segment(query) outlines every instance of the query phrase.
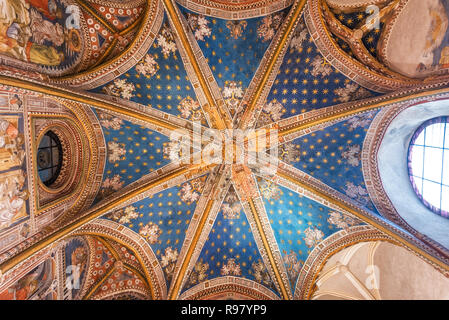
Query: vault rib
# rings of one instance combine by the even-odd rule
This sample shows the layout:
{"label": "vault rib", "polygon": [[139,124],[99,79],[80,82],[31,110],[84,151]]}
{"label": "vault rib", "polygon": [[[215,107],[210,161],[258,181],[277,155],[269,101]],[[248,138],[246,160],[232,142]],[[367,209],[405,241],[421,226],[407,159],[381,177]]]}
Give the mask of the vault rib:
{"label": "vault rib", "polygon": [[[229,173],[229,169],[225,167],[218,172],[216,176],[210,176],[193,215],[192,220],[186,233],[186,237],[183,244],[175,269],[174,275],[168,295],[169,299],[174,300],[178,298],[185,282],[187,280],[186,275],[189,275],[195,263],[199,256],[216,218],[222,203],[230,184]],[[217,187],[222,187],[221,190]]]}
{"label": "vault rib", "polygon": [[255,125],[254,121],[257,110],[265,102],[263,101],[268,93],[263,94],[270,89],[271,85],[270,81],[277,72],[279,68],[286,50],[288,42],[293,34],[307,0],[297,0],[293,5],[284,23],[281,27],[280,35],[276,44],[272,50],[273,51],[267,60],[263,70],[260,71],[263,75],[258,83],[253,85],[255,86],[252,93],[247,99],[248,104],[243,114],[239,124],[239,128],[246,129],[251,125]]}
{"label": "vault rib", "polygon": [[299,194],[301,194],[330,208],[356,217],[386,234],[391,237],[441,271],[449,271],[448,257],[439,252],[414,237],[410,234],[392,226],[376,215],[358,207],[348,197],[333,189],[306,173],[292,166],[279,161],[279,167],[275,176],[261,175],[266,179],[285,187]]}
{"label": "vault rib", "polygon": [[[236,192],[239,198],[246,216],[249,222],[257,245],[271,278],[284,299],[292,299],[292,294],[286,270],[272,229],[259,191],[256,183],[254,174],[248,175],[241,174],[236,177],[233,173],[233,180]],[[248,194],[248,188],[251,188],[251,194]],[[246,188],[242,188],[242,185],[246,185]]]}
{"label": "vault rib", "polygon": [[[189,72],[190,75],[195,75],[198,80],[198,84],[204,94],[207,103],[202,102],[201,104],[205,114],[210,116],[212,125],[216,129],[221,129],[231,128],[232,124],[232,121],[227,111],[224,107],[223,99],[217,99],[218,94],[214,88],[211,88],[211,83],[216,82],[208,73],[210,72],[209,68],[201,67],[205,62],[204,58],[197,44],[196,48],[197,52],[195,52],[191,42],[189,40],[189,35],[187,27],[183,21],[179,10],[173,0],[163,0],[164,4],[170,23],[178,38],[182,48],[181,50],[185,53],[185,58],[186,70],[193,68],[193,72]],[[196,83],[193,83],[195,88]],[[200,100],[202,100],[200,95]]]}

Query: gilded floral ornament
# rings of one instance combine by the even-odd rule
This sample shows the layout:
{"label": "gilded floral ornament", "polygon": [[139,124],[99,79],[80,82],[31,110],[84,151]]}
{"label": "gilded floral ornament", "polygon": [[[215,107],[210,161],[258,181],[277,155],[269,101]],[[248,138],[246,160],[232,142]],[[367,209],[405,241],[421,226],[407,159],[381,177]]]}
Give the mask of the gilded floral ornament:
{"label": "gilded floral ornament", "polygon": [[283,260],[285,265],[290,279],[294,281],[298,276],[303,264],[303,260],[298,260],[298,255],[290,249],[290,253],[283,256]]}
{"label": "gilded floral ornament", "polygon": [[270,123],[275,122],[280,120],[285,110],[284,106],[279,102],[275,101],[273,101],[269,103],[264,105],[258,119],[258,123],[257,125],[258,127],[270,124]]}
{"label": "gilded floral ornament", "polygon": [[189,278],[189,283],[190,285],[194,285],[200,283],[208,279],[208,274],[209,264],[201,259],[195,265],[195,266]]}
{"label": "gilded floral ornament", "polygon": [[136,210],[138,210],[133,206],[128,206],[128,207],[121,209],[115,211],[107,215],[107,217],[119,223],[124,224],[131,223],[132,220],[138,218],[139,214]]}
{"label": "gilded floral ornament", "polygon": [[270,181],[264,181],[260,188],[260,191],[263,197],[268,200],[279,200],[281,195],[281,191],[279,187],[274,183]]}
{"label": "gilded floral ornament", "polygon": [[324,235],[324,233],[316,227],[309,227],[304,231],[305,237],[302,239],[304,240],[307,247],[311,248],[317,245],[323,239]]}
{"label": "gilded floral ornament", "polygon": [[371,123],[376,113],[376,111],[370,111],[353,117],[348,120],[347,122],[349,125],[348,130],[351,131],[355,130],[359,127],[364,128],[368,127]]}
{"label": "gilded floral ornament", "polygon": [[247,25],[247,23],[245,20],[239,21],[232,21],[234,20],[226,22],[226,26],[230,32],[230,37],[236,40],[241,37],[242,37],[244,31]]}
{"label": "gilded floral ornament", "polygon": [[156,60],[155,57],[151,54],[147,54],[136,66],[136,71],[140,74],[148,78],[148,79],[155,75],[159,69],[159,65]]}
{"label": "gilded floral ornament", "polygon": [[162,233],[162,231],[157,224],[153,223],[154,222],[149,222],[149,223],[143,226],[139,229],[139,234],[143,237],[149,242],[147,243],[154,244],[158,242],[159,237]]}
{"label": "gilded floral ornament", "polygon": [[329,217],[327,221],[331,224],[340,229],[346,229],[352,226],[356,225],[360,223],[360,220],[351,216],[335,211],[329,213]]}
{"label": "gilded floral ornament", "polygon": [[108,144],[108,158],[111,163],[118,162],[116,161],[124,160],[127,152],[123,143],[118,143],[114,141],[109,141]]}
{"label": "gilded floral ornament", "polygon": [[176,265],[176,262],[178,258],[178,250],[171,247],[166,247],[164,255],[161,256],[161,265],[166,275],[168,282],[172,279],[175,269]]}
{"label": "gilded floral ornament", "polygon": [[342,158],[346,160],[350,165],[355,167],[360,165],[359,164],[361,159],[361,149],[360,145],[353,145],[346,147],[345,151],[342,152]]}
{"label": "gilded floral ornament", "polygon": [[226,264],[223,264],[222,269],[221,267],[220,274],[223,276],[241,276],[241,270],[240,265],[236,262],[234,258],[228,258]]}
{"label": "gilded floral ornament", "polygon": [[339,88],[335,90],[335,94],[338,96],[337,100],[343,103],[345,102],[364,99],[364,98],[368,98],[372,96],[370,92],[364,88],[361,87],[355,83],[347,83],[344,88]]}
{"label": "gilded floral ornament", "polygon": [[240,217],[240,213],[242,209],[242,206],[238,197],[235,191],[234,187],[231,187],[228,193],[225,198],[221,208],[223,215],[225,219],[239,219]]}
{"label": "gilded floral ornament", "polygon": [[291,39],[289,47],[294,49],[298,51],[302,51],[303,43],[307,40],[308,36],[308,31],[304,23],[305,22],[301,22],[295,30],[292,39]]}
{"label": "gilded floral ornament", "polygon": [[195,39],[198,41],[205,41],[205,38],[210,36],[211,34],[211,28],[208,26],[209,22],[203,15],[200,15],[189,13],[187,15],[187,20],[194,34]]}
{"label": "gilded floral ornament", "polygon": [[361,186],[354,185],[354,183],[350,182],[346,182],[346,188],[345,193],[351,198],[359,202],[364,204],[368,204],[369,202],[369,196],[365,188]]}
{"label": "gilded floral ornament", "polygon": [[196,121],[202,121],[204,118],[200,104],[195,100],[188,96],[181,101],[178,106],[178,110],[180,111],[181,115],[181,117],[189,120]]}
{"label": "gilded floral ornament", "polygon": [[108,177],[103,181],[99,195],[100,199],[102,199],[111,194],[119,190],[123,187],[125,181],[121,181],[121,176],[117,174],[112,177]]}
{"label": "gilded floral ornament", "polygon": [[263,285],[268,287],[272,287],[273,285],[272,281],[267,271],[265,266],[261,260],[256,261],[258,262],[253,262],[252,265],[252,269],[251,271],[256,281],[257,282]]}
{"label": "gilded floral ornament", "polygon": [[281,24],[283,19],[283,14],[279,13],[274,13],[276,14],[269,15],[264,17],[260,23],[258,28],[257,30],[258,38],[262,40],[262,42],[265,42],[271,40],[274,36],[277,30]]}
{"label": "gilded floral ornament", "polygon": [[223,91],[223,97],[231,114],[233,116],[240,111],[239,109],[240,101],[242,100],[244,92],[243,90],[241,80],[240,82],[232,81],[226,81],[225,84]]}
{"label": "gilded floral ornament", "polygon": [[328,76],[333,72],[332,68],[328,62],[321,55],[317,55],[312,61],[311,64],[312,68],[311,75],[315,77],[321,76],[321,78]]}
{"label": "gilded floral ornament", "polygon": [[100,120],[100,123],[104,128],[109,129],[116,130],[120,130],[122,125],[123,125],[123,120],[110,114],[104,112],[98,111],[97,112],[98,116]]}
{"label": "gilded floral ornament", "polygon": [[157,44],[161,49],[163,54],[167,57],[171,54],[176,52],[177,49],[174,36],[172,31],[168,24],[164,24],[160,33],[157,38]]}
{"label": "gilded floral ornament", "polygon": [[280,159],[284,162],[288,163],[289,164],[291,163],[300,161],[300,152],[299,145],[295,144],[292,142],[288,142],[279,146],[278,152],[279,158]]}

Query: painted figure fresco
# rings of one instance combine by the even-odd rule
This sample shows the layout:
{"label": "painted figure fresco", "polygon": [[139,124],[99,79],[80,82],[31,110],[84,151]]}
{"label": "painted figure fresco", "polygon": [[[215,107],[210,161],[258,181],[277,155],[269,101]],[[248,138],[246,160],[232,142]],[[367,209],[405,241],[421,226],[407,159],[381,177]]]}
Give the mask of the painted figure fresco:
{"label": "painted figure fresco", "polygon": [[66,19],[71,16],[70,10],[67,9],[68,4],[66,0],[0,0],[0,53],[7,56],[40,65],[47,66],[57,66],[61,67],[68,66],[73,62],[77,55],[77,49],[81,41],[81,37],[79,31],[74,28],[68,29],[66,26]]}
{"label": "painted figure fresco", "polygon": [[[449,0],[410,0],[405,8],[401,11],[396,19],[392,21],[393,25],[389,33],[384,40],[385,49],[385,59],[392,69],[408,76],[416,78],[432,75],[446,74],[449,70]],[[409,24],[412,19],[420,22],[416,24]]]}
{"label": "painted figure fresco", "polygon": [[14,167],[19,166],[23,163],[25,152],[23,146],[24,142],[24,138],[23,134],[19,133],[18,128],[18,117],[2,117],[0,120],[0,171],[4,171]]}
{"label": "painted figure fresco", "polygon": [[26,216],[27,216],[26,201],[28,198],[28,192],[25,188],[26,177],[22,170],[15,170],[0,175],[0,230],[9,227],[16,221]]}
{"label": "painted figure fresco", "polygon": [[53,259],[50,258],[41,264],[4,291],[0,292],[0,300],[57,300],[57,295],[54,284],[55,284],[55,265]]}
{"label": "painted figure fresco", "polygon": [[24,170],[25,166],[24,160],[25,158],[24,139],[22,119],[17,115],[5,115],[0,117],[0,231],[4,230],[28,215],[27,208],[28,192],[27,188],[26,175]]}
{"label": "painted figure fresco", "polygon": [[89,262],[88,255],[89,250],[87,245],[84,241],[79,238],[72,238],[67,244],[64,250],[65,260],[65,275],[66,279],[65,282],[65,286],[68,292],[67,299],[79,299],[79,294],[82,287],[85,276],[87,271],[87,267]]}

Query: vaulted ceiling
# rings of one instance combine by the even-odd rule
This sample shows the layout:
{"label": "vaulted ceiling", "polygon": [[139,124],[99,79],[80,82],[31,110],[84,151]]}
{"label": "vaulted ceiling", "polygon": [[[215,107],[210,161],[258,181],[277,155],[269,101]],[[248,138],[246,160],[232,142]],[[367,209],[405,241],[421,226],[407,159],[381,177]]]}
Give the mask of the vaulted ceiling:
{"label": "vaulted ceiling", "polygon": [[[396,0],[243,1],[105,0],[19,0],[17,7],[7,0],[3,1],[17,14],[0,18],[1,25],[8,27],[19,18],[18,6],[51,28],[61,27],[62,44],[46,35],[38,42],[39,27],[30,27],[32,55],[20,57],[10,47],[1,49],[0,82],[5,104],[1,117],[15,115],[20,119],[16,126],[29,142],[36,138],[27,111],[50,118],[54,108],[32,109],[40,98],[77,106],[62,112],[79,118],[79,128],[88,123],[90,149],[95,158],[90,139],[98,141],[98,170],[84,173],[96,178],[84,203],[68,202],[62,213],[38,205],[38,199],[26,199],[26,214],[17,215],[13,223],[1,225],[0,238],[6,243],[0,250],[1,271],[6,277],[0,287],[24,289],[16,283],[20,266],[27,265],[27,276],[43,283],[42,272],[65,284],[64,266],[81,265],[78,275],[81,287],[64,293],[61,285],[53,291],[36,289],[26,297],[81,299],[155,299],[224,298],[283,299],[312,298],[310,280],[320,269],[314,265],[317,253],[328,250],[327,244],[342,238],[337,251],[360,241],[379,241],[406,248],[441,272],[448,274],[448,249],[412,228],[377,197],[370,173],[378,158],[367,142],[383,124],[375,121],[380,113],[394,104],[416,104],[418,99],[447,94],[447,26],[449,6],[446,1]],[[235,163],[182,163],[178,160],[182,145],[169,139],[174,130],[184,130],[187,142],[195,136],[195,122],[203,133],[209,128],[220,130],[273,129],[278,134],[266,149],[267,159],[254,165]],[[38,147],[34,141],[21,170],[27,173],[26,189],[37,198],[32,152]],[[437,46],[404,21],[415,19],[418,8],[432,12],[422,20]],[[379,8],[379,28],[367,28],[370,4]],[[76,11],[81,28],[69,27],[66,21]],[[278,164],[274,175],[264,170],[273,156]],[[12,94],[18,94],[23,106],[12,110]],[[430,25],[436,15],[445,27]],[[419,49],[404,48],[403,38]],[[205,145],[198,145],[191,153],[204,152]],[[13,240],[3,240],[11,234],[21,234]],[[404,52],[410,52],[411,59],[404,61]],[[277,157],[267,151],[277,147]],[[32,230],[23,235],[25,224]],[[326,295],[317,291],[314,299]],[[386,256],[395,250],[384,250]]]}

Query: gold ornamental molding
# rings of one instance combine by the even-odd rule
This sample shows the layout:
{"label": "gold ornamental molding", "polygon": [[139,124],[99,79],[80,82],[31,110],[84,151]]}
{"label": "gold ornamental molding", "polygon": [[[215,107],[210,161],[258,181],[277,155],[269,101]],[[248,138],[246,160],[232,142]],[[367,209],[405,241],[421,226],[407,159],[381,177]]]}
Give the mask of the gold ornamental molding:
{"label": "gold ornamental molding", "polygon": [[[189,167],[181,167],[171,172],[166,175],[155,180],[150,181],[139,186],[127,193],[109,201],[101,203],[92,208],[89,213],[81,218],[66,225],[60,229],[49,234],[39,241],[33,244],[8,260],[0,264],[0,272],[4,274],[23,261],[27,259],[37,252],[57,241],[63,238],[87,223],[99,217],[113,209],[122,203],[131,199],[141,193],[145,192],[166,182],[173,178],[187,173],[193,170],[195,166]],[[195,167],[201,166],[200,164]]]}
{"label": "gold ornamental molding", "polygon": [[207,100],[207,104],[203,105],[204,112],[211,117],[212,124],[215,128],[220,130],[230,128],[232,122],[227,113],[223,108],[223,105],[217,103],[213,97],[208,81],[205,77],[201,69],[194,52],[192,46],[187,37],[187,31],[181,21],[179,9],[174,6],[173,0],[163,0],[167,14],[178,36],[192,66]]}
{"label": "gold ornamental molding", "polygon": [[[84,89],[89,89],[98,87],[117,77],[133,67],[137,62],[143,58],[154,41],[161,26],[164,15],[163,6],[160,0],[146,0],[147,4],[144,12],[138,22],[131,25],[132,28],[139,28],[138,32],[128,47],[118,56],[112,59],[98,63],[94,67],[82,72],[73,75],[60,77],[51,78],[51,83],[62,85],[68,85]],[[76,2],[85,9],[96,17],[102,19],[85,4],[83,0],[77,0]],[[131,28],[127,28],[122,32],[129,32]]]}
{"label": "gold ornamental molding", "polygon": [[78,92],[49,85],[41,84],[26,80],[18,79],[0,74],[0,85],[4,85],[32,91],[54,97],[65,99],[84,104],[100,109],[117,113],[149,123],[161,128],[171,131],[179,129],[185,129],[185,128],[172,122],[167,121],[166,119],[158,117],[122,106],[118,104],[112,103]]}
{"label": "gold ornamental molding", "polygon": [[282,33],[279,41],[273,50],[272,54],[268,60],[264,71],[263,76],[257,85],[253,95],[249,97],[249,102],[242,116],[239,128],[246,129],[248,125],[253,119],[255,110],[259,102],[259,99],[266,88],[272,73],[275,71],[275,66],[279,63],[283,56],[282,53],[286,48],[287,43],[293,33],[305,6],[307,0],[298,0],[293,6],[285,22],[281,27]]}
{"label": "gold ornamental molding", "polygon": [[[411,235],[408,240],[405,234],[402,236],[388,228],[386,223],[379,219],[375,219],[357,208],[356,206],[344,201],[327,191],[312,183],[306,183],[297,178],[292,176],[288,170],[280,168],[276,175],[292,183],[304,191],[314,195],[331,204],[353,215],[363,221],[376,228],[400,243],[407,248],[413,251],[435,267],[441,272],[449,275],[449,265],[422,249],[412,242],[413,240]],[[305,179],[311,182],[312,178],[308,178],[307,174]]]}

